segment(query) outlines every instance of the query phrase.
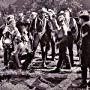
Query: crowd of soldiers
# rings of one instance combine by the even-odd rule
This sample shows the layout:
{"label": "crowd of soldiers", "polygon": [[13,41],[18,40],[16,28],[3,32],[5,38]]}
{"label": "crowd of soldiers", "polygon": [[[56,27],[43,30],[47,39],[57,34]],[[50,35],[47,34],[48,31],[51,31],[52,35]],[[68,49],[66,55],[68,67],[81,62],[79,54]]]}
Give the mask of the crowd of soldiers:
{"label": "crowd of soldiers", "polygon": [[[17,17],[14,15],[7,15],[6,14],[4,26],[3,24],[0,29],[2,30],[1,38],[2,44],[4,51],[4,64],[7,70],[8,68],[13,69],[19,69],[26,70],[28,66],[32,61],[35,55],[38,45],[40,45],[41,50],[42,54],[42,68],[47,68],[46,62],[47,58],[47,53],[50,48],[52,51],[52,55],[51,53],[52,59],[53,62],[55,60],[56,48],[60,49],[59,50],[59,58],[55,70],[49,71],[52,73],[56,73],[60,72],[60,67],[61,69],[64,63],[66,69],[71,69],[71,67],[75,66],[73,58],[73,44],[76,44],[77,48],[78,57],[80,52],[80,44],[82,44],[81,46],[82,52],[81,56],[82,72],[83,83],[86,83],[86,74],[87,70],[86,70],[88,65],[86,64],[87,62],[86,60],[89,55],[87,55],[87,51],[89,47],[89,44],[87,44],[88,36],[87,38],[87,36],[89,32],[87,26],[83,27],[81,22],[84,21],[89,21],[89,14],[87,11],[81,12],[80,11],[80,15],[76,18],[73,17],[71,9],[67,8],[67,9],[63,11],[63,10],[57,13],[54,10],[45,8],[46,7],[42,7],[38,12],[32,12],[28,14],[24,15],[23,11],[22,13],[21,11],[17,16]],[[82,36],[86,38],[82,39]],[[82,28],[85,29],[83,32]],[[87,45],[88,45],[88,47],[86,46]],[[88,52],[89,54],[89,51]],[[83,59],[85,60],[82,60]],[[22,61],[23,60],[25,61]]]}

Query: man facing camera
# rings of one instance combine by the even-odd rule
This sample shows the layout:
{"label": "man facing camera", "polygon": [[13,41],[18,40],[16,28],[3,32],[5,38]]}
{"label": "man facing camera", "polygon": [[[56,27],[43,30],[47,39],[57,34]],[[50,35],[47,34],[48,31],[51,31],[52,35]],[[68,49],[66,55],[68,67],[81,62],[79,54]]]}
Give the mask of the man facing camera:
{"label": "man facing camera", "polygon": [[[81,35],[82,39],[81,48],[81,65],[82,75],[81,73],[82,77],[82,81],[80,85],[82,87],[86,87],[87,85],[87,80],[86,82],[87,76],[87,68],[90,67],[90,26],[89,15],[87,14],[84,14],[80,15],[80,21],[79,21],[82,26],[81,27]],[[90,81],[88,84],[90,85]]]}

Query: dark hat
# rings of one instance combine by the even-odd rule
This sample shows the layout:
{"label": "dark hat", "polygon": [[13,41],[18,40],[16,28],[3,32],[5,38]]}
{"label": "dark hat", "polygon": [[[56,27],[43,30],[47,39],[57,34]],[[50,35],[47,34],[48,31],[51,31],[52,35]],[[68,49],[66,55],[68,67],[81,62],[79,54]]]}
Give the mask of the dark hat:
{"label": "dark hat", "polygon": [[79,18],[83,19],[85,21],[89,21],[89,17],[90,19],[89,14],[87,10],[83,10],[85,11],[80,12],[80,14]]}
{"label": "dark hat", "polygon": [[80,12],[80,17],[85,16],[83,17],[88,17],[89,15],[88,11],[86,10]]}
{"label": "dark hat", "polygon": [[64,15],[66,13],[64,11],[60,11],[59,14],[60,15]]}
{"label": "dark hat", "polygon": [[89,17],[90,19],[89,15],[82,15],[78,17],[82,19],[85,21],[89,21]]}

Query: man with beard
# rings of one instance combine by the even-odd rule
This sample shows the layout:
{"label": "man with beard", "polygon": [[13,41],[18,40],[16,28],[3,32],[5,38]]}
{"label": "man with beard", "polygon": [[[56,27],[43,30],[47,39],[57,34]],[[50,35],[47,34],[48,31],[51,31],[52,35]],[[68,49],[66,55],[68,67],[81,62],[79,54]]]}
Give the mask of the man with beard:
{"label": "man with beard", "polygon": [[33,58],[38,45],[40,41],[46,30],[45,28],[46,26],[46,18],[42,19],[44,18],[42,17],[44,12],[42,8],[38,16],[36,14],[34,18],[33,17],[33,22],[32,20],[30,31],[32,35],[33,39],[33,44],[31,53],[29,55],[31,54],[32,55],[28,57],[30,57],[30,60],[26,60],[23,64],[23,67],[21,68],[26,69],[28,66],[30,62],[31,64],[31,61]]}

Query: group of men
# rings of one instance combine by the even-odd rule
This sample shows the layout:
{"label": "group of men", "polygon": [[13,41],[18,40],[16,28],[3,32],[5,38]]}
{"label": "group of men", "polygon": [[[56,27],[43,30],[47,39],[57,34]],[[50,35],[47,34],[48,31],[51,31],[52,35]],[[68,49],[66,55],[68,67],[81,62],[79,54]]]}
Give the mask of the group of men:
{"label": "group of men", "polygon": [[[82,14],[80,15],[78,20],[72,17],[71,12],[69,8],[63,11],[58,12],[60,13],[55,13],[54,10],[45,8],[43,7],[42,9],[37,12],[31,12],[31,13],[28,18],[25,18],[25,16],[23,13],[19,13],[18,18],[17,18],[13,15],[8,15],[6,16],[6,20],[3,31],[1,40],[2,40],[3,45],[4,49],[4,64],[6,67],[11,66],[11,67],[24,69],[26,70],[28,66],[31,62],[34,57],[36,50],[40,42],[40,45],[42,53],[42,66],[45,68],[47,68],[46,63],[45,64],[47,57],[47,53],[51,46],[52,54],[52,60],[55,60],[55,51],[57,47],[59,50],[59,58],[58,60],[56,69],[50,72],[52,72],[56,73],[60,72],[60,68],[61,68],[63,64],[65,64],[65,68],[68,69],[69,69],[74,66],[73,53],[73,45],[76,41],[76,46],[80,39],[82,39],[81,50],[82,50],[81,57],[82,76],[83,82],[82,80],[82,85],[86,85],[87,71],[87,66],[89,66],[89,62],[88,64],[89,58],[90,57],[89,54],[89,32],[90,26],[89,19],[89,15]],[[9,56],[9,58],[7,54],[7,48],[9,49],[9,53],[8,51]],[[22,62],[22,59],[24,59],[26,60]],[[66,52],[68,51],[69,53]],[[8,58],[10,59],[7,59]]]}

